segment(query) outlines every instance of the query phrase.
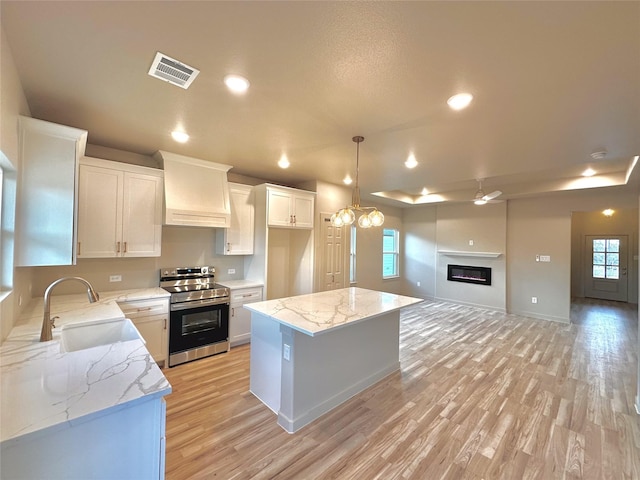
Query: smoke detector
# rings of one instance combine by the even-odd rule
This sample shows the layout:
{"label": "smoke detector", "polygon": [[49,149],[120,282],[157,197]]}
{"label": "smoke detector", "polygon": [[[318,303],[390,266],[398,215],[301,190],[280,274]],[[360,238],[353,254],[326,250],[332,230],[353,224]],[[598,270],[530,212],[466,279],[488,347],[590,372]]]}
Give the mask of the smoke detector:
{"label": "smoke detector", "polygon": [[601,160],[605,158],[607,154],[607,153],[606,149],[602,148],[593,151],[590,155],[594,160]]}
{"label": "smoke detector", "polygon": [[200,72],[199,70],[189,66],[179,61],[161,53],[157,52],[153,62],[148,73],[151,76],[180,87],[184,89],[188,88]]}

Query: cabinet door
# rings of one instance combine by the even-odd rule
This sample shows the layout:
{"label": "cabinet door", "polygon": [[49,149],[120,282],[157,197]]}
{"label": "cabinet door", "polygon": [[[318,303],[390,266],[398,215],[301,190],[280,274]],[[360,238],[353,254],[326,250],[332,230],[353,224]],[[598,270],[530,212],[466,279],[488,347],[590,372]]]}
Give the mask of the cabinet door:
{"label": "cabinet door", "polygon": [[268,225],[271,226],[292,227],[291,196],[290,192],[269,189],[267,206],[268,212]]}
{"label": "cabinet door", "polygon": [[124,176],[122,230],[122,256],[129,257],[160,256],[161,250],[162,202],[162,177],[125,172]]}
{"label": "cabinet door", "polygon": [[71,265],[76,263],[77,230],[76,232],[78,158],[86,142],[87,132],[27,117],[19,117],[20,164],[16,204],[15,255],[15,266]]}
{"label": "cabinet door", "polygon": [[238,186],[230,185],[231,212],[230,227],[224,231],[224,244],[218,253],[229,255],[249,255],[253,254],[254,235],[254,214],[253,195],[251,187],[238,185]]}
{"label": "cabinet door", "polygon": [[78,245],[77,252],[79,258],[90,258],[113,257],[119,256],[122,249],[121,241],[122,233],[122,220],[121,216],[122,204],[123,172],[105,168],[86,165],[80,165],[79,197],[78,214]]}
{"label": "cabinet door", "polygon": [[294,210],[294,223],[297,228],[313,228],[314,197],[310,195],[296,195],[293,196]]}
{"label": "cabinet door", "polygon": [[166,358],[166,340],[167,336],[165,327],[167,320],[166,316],[156,316],[143,317],[137,320],[132,320],[145,341],[145,345],[147,349],[156,363],[164,362]]}
{"label": "cabinet door", "polygon": [[119,302],[118,305],[128,319],[130,318],[142,336],[146,343],[146,347],[152,356],[156,363],[165,362],[167,357],[167,327],[169,315],[169,302],[167,298],[156,298],[152,299],[137,300],[126,302]]}
{"label": "cabinet door", "polygon": [[251,312],[244,308],[243,305],[263,300],[262,299],[262,287],[258,288],[236,289],[231,291],[230,319],[229,324],[229,339],[231,346],[235,346],[250,342],[251,338]]}

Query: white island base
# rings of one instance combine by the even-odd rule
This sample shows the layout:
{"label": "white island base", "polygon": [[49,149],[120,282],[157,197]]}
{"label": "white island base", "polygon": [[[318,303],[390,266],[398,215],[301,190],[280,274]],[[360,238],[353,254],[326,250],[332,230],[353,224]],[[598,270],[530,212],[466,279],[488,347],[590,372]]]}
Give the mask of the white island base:
{"label": "white island base", "polygon": [[250,391],[278,415],[278,424],[288,432],[293,433],[393,372],[399,370],[399,309],[423,300],[356,288],[339,290],[255,303],[247,306],[252,312],[250,383]]}

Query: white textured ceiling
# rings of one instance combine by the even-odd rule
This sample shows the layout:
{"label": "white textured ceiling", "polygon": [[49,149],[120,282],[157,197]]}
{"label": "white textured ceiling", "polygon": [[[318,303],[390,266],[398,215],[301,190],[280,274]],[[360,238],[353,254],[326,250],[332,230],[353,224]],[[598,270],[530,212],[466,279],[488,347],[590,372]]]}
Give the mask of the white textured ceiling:
{"label": "white textured ceiling", "polygon": [[[621,181],[633,157],[640,154],[640,2],[165,2],[29,2],[1,1],[2,21],[33,117],[87,129],[90,143],[143,154],[164,150],[234,166],[233,172],[290,184],[313,179],[339,184],[347,173],[355,177],[355,134],[366,137],[360,148],[360,186],[364,194],[383,190],[413,201],[423,188],[450,200],[472,199],[478,178],[485,178],[485,191],[503,190],[504,198]],[[153,78],[147,72],[158,50],[202,71],[188,91]],[[221,80],[229,72],[248,77],[252,86],[245,96],[230,95]],[[455,113],[445,104],[448,97],[463,90],[476,96],[469,109]],[[169,135],[177,127],[192,135],[188,144],[176,144]],[[589,165],[601,175],[587,182],[575,179]],[[412,151],[420,164],[412,171],[402,165]],[[594,163],[589,153],[605,147],[606,159]],[[292,164],[286,171],[276,167],[283,152]]]}

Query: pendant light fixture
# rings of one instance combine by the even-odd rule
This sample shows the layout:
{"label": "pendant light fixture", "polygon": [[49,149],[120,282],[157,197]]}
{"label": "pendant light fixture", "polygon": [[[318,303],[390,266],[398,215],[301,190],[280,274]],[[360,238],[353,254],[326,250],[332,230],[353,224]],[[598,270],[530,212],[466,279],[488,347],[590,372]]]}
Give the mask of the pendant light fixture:
{"label": "pendant light fixture", "polygon": [[355,187],[352,194],[352,205],[346,207],[331,215],[331,224],[334,226],[352,225],[356,218],[356,213],[360,214],[358,221],[358,226],[362,228],[367,228],[381,226],[384,222],[384,215],[375,207],[366,207],[360,205],[359,174],[359,145],[365,138],[361,136],[356,136],[351,139],[357,144],[356,169]]}

